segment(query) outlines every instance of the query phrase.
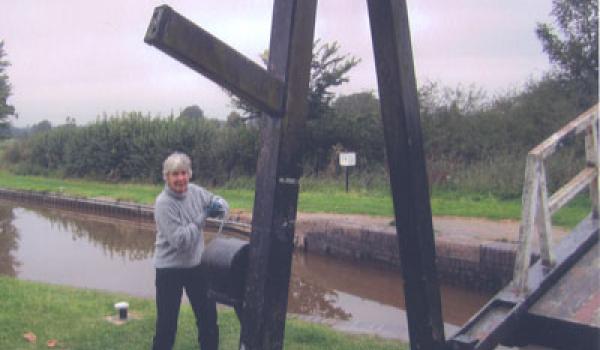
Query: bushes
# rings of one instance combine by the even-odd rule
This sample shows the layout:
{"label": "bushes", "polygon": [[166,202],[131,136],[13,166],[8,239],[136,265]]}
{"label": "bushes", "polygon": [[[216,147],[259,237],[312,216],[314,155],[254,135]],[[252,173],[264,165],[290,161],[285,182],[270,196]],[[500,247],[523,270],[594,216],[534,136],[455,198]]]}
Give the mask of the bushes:
{"label": "bushes", "polygon": [[[206,118],[155,118],[137,113],[125,113],[119,116],[103,117],[89,125],[81,127],[70,124],[34,133],[23,139],[5,144],[3,158],[18,172],[32,174],[50,174],[118,181],[122,180],[161,181],[162,160],[174,150],[189,153],[193,161],[194,178],[209,186],[240,182],[246,187],[252,186],[258,154],[258,130],[243,123],[233,115],[228,123]],[[521,193],[526,153],[596,101],[597,97],[582,96],[575,83],[548,76],[538,81],[531,81],[520,93],[512,92],[490,99],[480,90],[473,88],[443,89],[432,83],[420,88],[421,122],[430,183],[437,188],[492,193],[507,197],[518,197]],[[310,186],[325,175],[337,184],[342,171],[338,164],[338,153],[342,151],[357,151],[357,166],[352,169],[352,180],[358,183],[353,187],[379,191],[387,182],[383,133],[377,97],[370,91],[337,97],[326,115],[308,121],[304,141],[304,175],[310,178],[303,184]],[[584,158],[580,141],[548,162],[549,186],[555,188],[573,175],[569,169],[577,169]]]}
{"label": "bushes", "polygon": [[163,119],[144,116],[139,113],[127,113],[120,116],[104,117],[89,125],[81,127],[70,125],[60,126],[44,132],[37,133],[14,144],[6,153],[11,155],[4,160],[18,160],[16,169],[27,172],[40,174],[57,173],[72,177],[87,177],[111,181],[136,180],[156,182],[162,179],[162,163],[167,155],[175,151],[185,152],[192,157],[194,177],[216,184],[236,175],[253,174],[256,161],[255,145],[257,133],[242,126],[236,127],[224,127],[216,120],[200,119],[192,120],[188,118],[180,119],[171,118]]}

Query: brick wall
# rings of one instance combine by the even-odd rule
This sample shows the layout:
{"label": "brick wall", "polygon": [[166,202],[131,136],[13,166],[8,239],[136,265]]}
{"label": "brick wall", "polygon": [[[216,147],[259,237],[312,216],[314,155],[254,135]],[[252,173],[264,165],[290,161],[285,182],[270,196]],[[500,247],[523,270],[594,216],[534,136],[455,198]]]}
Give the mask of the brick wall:
{"label": "brick wall", "polygon": [[[516,245],[511,243],[495,242],[474,243],[470,242],[456,242],[446,239],[436,239],[436,263],[439,277],[442,281],[474,289],[488,291],[495,291],[499,289],[511,280],[516,249]],[[330,227],[326,232],[310,230],[303,232],[303,248],[307,251],[332,257],[374,262],[397,268],[400,268],[399,250],[396,235],[388,233],[372,231],[364,229]]]}

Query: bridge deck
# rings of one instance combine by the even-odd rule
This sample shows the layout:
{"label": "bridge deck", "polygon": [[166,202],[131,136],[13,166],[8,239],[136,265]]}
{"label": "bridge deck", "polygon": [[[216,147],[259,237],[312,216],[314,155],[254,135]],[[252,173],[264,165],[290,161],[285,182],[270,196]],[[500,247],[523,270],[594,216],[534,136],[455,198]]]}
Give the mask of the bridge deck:
{"label": "bridge deck", "polygon": [[515,345],[533,344],[547,346],[553,349],[574,349],[597,350],[600,342],[600,290],[599,221],[588,216],[564,239],[555,248],[557,265],[549,271],[539,260],[528,269],[528,294],[517,293],[511,283],[503,289],[448,341],[449,348],[455,350],[483,350],[494,349],[498,344]]}
{"label": "bridge deck", "polygon": [[557,283],[553,286],[529,309],[529,313],[533,315],[569,322],[593,326],[600,329],[600,247],[597,242],[570,270],[563,275]]}

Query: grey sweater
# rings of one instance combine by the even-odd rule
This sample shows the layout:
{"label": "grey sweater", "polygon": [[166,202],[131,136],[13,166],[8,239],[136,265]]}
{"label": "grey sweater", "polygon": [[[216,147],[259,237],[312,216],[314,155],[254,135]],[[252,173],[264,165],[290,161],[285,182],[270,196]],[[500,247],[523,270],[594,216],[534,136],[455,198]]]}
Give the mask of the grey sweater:
{"label": "grey sweater", "polygon": [[189,183],[187,192],[182,194],[173,191],[166,185],[162,192],[158,196],[155,203],[154,215],[157,229],[154,258],[154,267],[159,268],[176,268],[197,266],[200,262],[201,256],[204,249],[204,239],[203,230],[204,222],[207,216],[207,207],[216,199],[223,200],[199,186]]}

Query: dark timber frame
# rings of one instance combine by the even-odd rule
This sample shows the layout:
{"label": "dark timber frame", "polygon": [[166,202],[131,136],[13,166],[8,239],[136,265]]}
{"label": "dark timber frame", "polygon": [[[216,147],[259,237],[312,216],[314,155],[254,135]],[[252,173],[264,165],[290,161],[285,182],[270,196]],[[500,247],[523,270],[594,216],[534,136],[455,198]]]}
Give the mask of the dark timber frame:
{"label": "dark timber frame", "polygon": [[[286,313],[299,185],[301,146],[300,142],[307,112],[307,99],[316,7],[316,0],[274,0],[268,71],[265,70],[166,6],[157,6],[144,41],[153,45],[263,110],[260,153],[257,166],[255,198],[250,245],[250,257],[241,325],[240,350],[282,349]],[[411,349],[442,349],[445,343],[441,311],[441,303],[435,263],[435,249],[425,161],[422,144],[419,111],[406,4],[405,0],[368,0],[369,15],[376,65],[387,154],[404,283]]]}

